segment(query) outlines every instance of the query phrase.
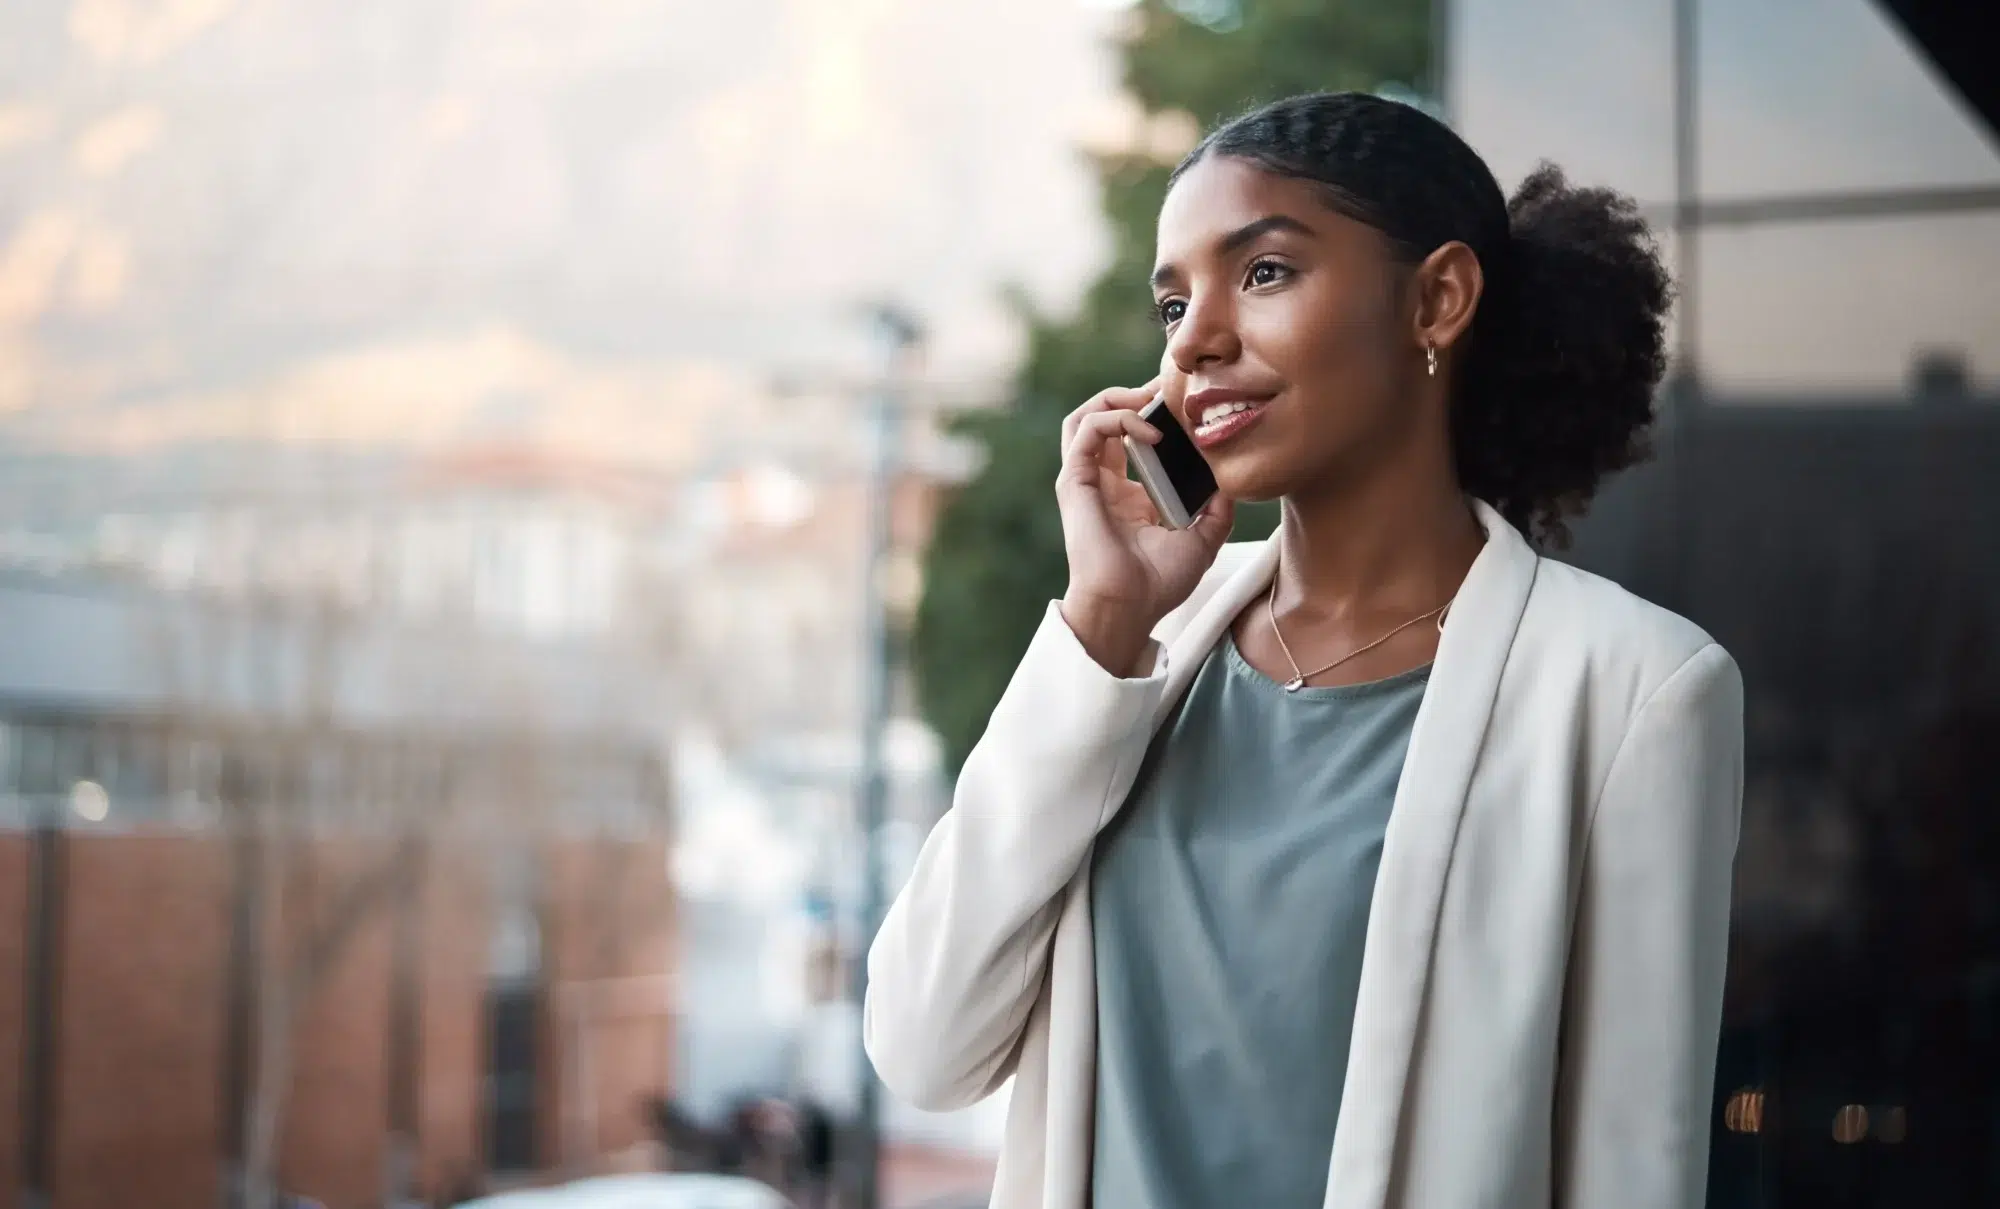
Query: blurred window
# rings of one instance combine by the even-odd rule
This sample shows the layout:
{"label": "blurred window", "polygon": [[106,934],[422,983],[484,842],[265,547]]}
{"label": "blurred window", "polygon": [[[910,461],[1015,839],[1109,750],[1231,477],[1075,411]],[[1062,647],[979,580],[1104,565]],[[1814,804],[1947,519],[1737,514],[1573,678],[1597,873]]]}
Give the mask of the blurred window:
{"label": "blurred window", "polygon": [[[1698,6],[1697,112],[1700,190],[1707,199],[2000,183],[2000,148],[1879,4],[1856,0],[1706,0]],[[1653,53],[1667,59],[1670,43],[1663,40]]]}
{"label": "blurred window", "polygon": [[1791,393],[1813,398],[1897,393],[1930,367],[1949,367],[1975,387],[2000,375],[2000,206],[1931,213],[1939,193],[2000,188],[2000,144],[1878,5],[1861,0],[1696,0],[1695,11],[1695,200],[1719,218],[1739,203],[1804,199],[1835,208],[1865,203],[1893,211],[1877,217],[1803,218],[1796,208],[1761,211],[1754,222],[1706,220],[1691,242],[1699,260],[1687,265],[1671,229],[1674,200],[1674,1],[1662,0],[1596,5],[1580,0],[1466,0],[1451,6],[1449,100],[1455,122],[1510,189],[1537,160],[1552,159],[1582,183],[1607,183],[1635,197],[1655,221],[1664,253],[1685,282],[1684,313],[1694,316],[1694,357],[1706,384],[1719,395]]}
{"label": "blurred window", "polygon": [[539,870],[533,849],[524,843],[509,844],[496,858],[492,876],[493,922],[489,938],[484,1103],[488,1163],[495,1172],[531,1170],[536,1162],[535,1125],[538,1113],[537,1039],[539,1034],[543,940],[537,912]]}
{"label": "blurred window", "polygon": [[1553,160],[1581,182],[1611,185],[1648,203],[1670,199],[1674,192],[1672,77],[1672,8],[1668,0],[1595,3],[1590,0],[1463,0],[1449,5],[1449,104],[1456,127],[1489,163],[1504,189],[1511,190],[1539,160]]}
{"label": "blurred window", "polygon": [[47,723],[23,723],[18,730],[20,753],[18,762],[17,783],[20,792],[26,795],[38,795],[55,793],[66,787],[60,778],[59,753],[60,733]]}
{"label": "blurred window", "polygon": [[1920,364],[1956,358],[1973,382],[2000,380],[2000,210],[1969,214],[1703,229],[1696,308],[1699,363],[1706,385],[1722,392],[1795,393],[1822,403],[1842,394],[1895,395],[1912,387]]}

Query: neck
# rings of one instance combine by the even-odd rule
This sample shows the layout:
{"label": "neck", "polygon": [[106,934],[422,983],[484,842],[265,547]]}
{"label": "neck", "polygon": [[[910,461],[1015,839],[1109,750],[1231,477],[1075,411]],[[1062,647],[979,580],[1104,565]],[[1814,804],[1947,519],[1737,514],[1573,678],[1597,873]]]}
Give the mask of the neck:
{"label": "neck", "polygon": [[1474,513],[1449,474],[1387,473],[1337,484],[1321,492],[1288,496],[1284,499],[1277,603],[1281,610],[1333,621],[1384,611],[1416,614],[1446,602],[1456,591],[1485,540]]}

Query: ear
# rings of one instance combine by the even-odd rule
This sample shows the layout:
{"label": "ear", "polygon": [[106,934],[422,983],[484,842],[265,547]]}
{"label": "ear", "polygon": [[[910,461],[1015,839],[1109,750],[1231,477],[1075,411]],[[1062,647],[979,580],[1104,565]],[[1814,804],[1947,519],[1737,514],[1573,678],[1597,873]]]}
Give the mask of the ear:
{"label": "ear", "polygon": [[1441,356],[1452,348],[1470,326],[1477,309],[1483,289],[1483,272],[1476,254],[1464,242],[1450,241],[1433,250],[1415,270],[1414,280],[1416,304],[1414,336],[1419,347],[1436,346]]}

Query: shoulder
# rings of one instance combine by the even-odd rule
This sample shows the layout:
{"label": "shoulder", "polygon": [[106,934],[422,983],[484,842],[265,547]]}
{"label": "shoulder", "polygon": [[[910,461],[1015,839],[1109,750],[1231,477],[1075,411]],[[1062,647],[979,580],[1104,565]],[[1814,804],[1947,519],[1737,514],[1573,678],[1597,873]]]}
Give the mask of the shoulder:
{"label": "shoulder", "polygon": [[1733,658],[1710,635],[1692,621],[1636,595],[1613,581],[1545,556],[1539,561],[1510,662],[1547,690],[1580,692],[1587,701],[1589,714],[1604,732],[1622,736],[1644,711],[1705,715],[1728,713],[1741,719],[1741,677]]}
{"label": "shoulder", "polygon": [[[1550,558],[1541,558],[1502,679],[1502,707],[1510,717],[1543,719],[1548,725],[1532,729],[1540,742],[1554,742],[1578,765],[1579,785],[1593,787],[1583,800],[1600,805],[1610,794],[1614,770],[1624,768],[1623,783],[1638,787],[1624,821],[1645,838],[1719,811],[1732,811],[1740,785],[1743,738],[1743,691],[1740,673],[1730,654],[1696,623],[1633,594],[1614,582]],[[1593,843],[1601,846],[1611,834],[1596,826]],[[1671,806],[1684,798],[1688,809]]]}
{"label": "shoulder", "polygon": [[1682,616],[1638,596],[1613,581],[1550,557],[1541,557],[1523,621],[1524,626],[1553,627],[1569,634],[1574,641],[1650,662],[1658,659],[1678,663],[1715,642],[1702,628]]}
{"label": "shoulder", "polygon": [[1677,697],[1692,689],[1696,697],[1738,697],[1740,677],[1732,657],[1694,622],[1636,595],[1612,581],[1551,558],[1541,557],[1514,646],[1522,667],[1546,683],[1580,682],[1605,720],[1628,723],[1672,683]]}

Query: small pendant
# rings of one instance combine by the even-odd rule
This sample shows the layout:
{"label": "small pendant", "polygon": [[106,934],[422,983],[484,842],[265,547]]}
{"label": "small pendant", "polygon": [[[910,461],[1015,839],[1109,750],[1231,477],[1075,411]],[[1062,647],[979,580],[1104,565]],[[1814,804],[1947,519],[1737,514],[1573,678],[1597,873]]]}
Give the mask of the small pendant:
{"label": "small pendant", "polygon": [[1303,687],[1305,682],[1303,677],[1297,677],[1287,682],[1283,686],[1286,692],[1290,693],[1298,691]]}

